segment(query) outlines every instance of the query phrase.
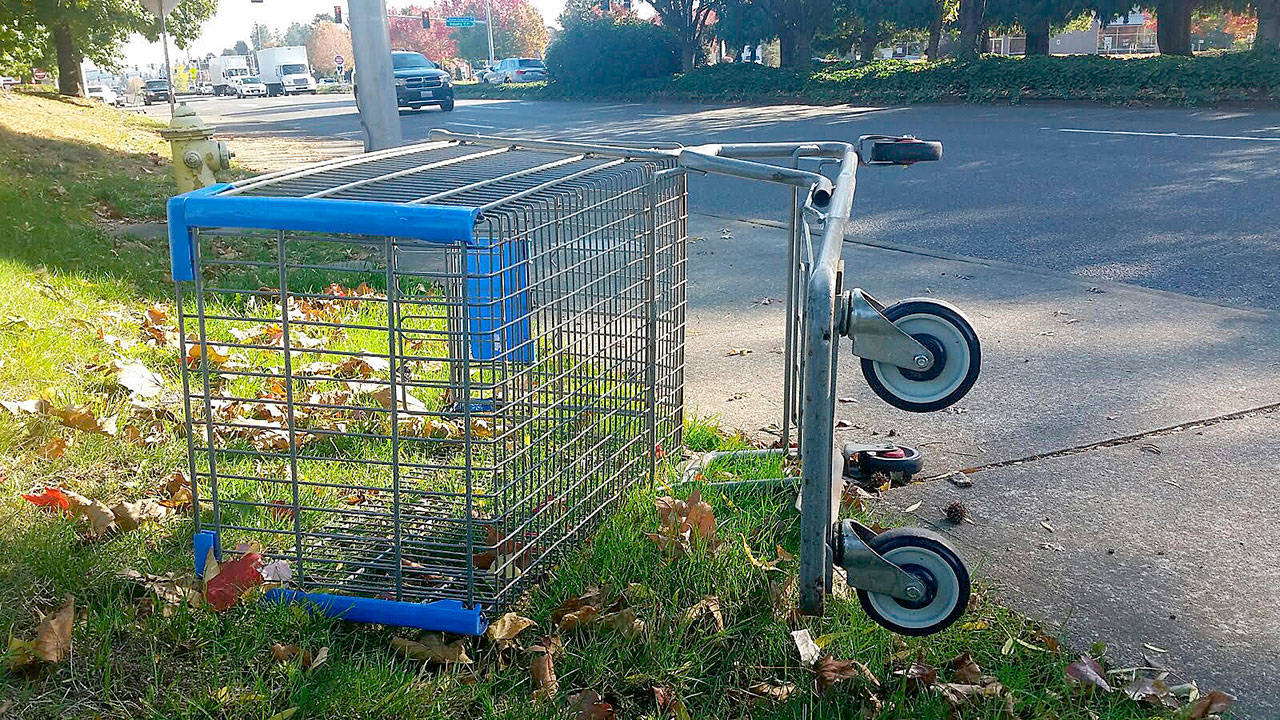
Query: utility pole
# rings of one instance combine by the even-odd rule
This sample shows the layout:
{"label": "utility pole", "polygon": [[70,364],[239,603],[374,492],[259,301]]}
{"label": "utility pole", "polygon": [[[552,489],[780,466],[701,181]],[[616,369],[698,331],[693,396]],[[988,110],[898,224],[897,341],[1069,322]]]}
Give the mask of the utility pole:
{"label": "utility pole", "polygon": [[489,67],[493,66],[495,61],[494,52],[493,29],[491,6],[491,0],[486,0],[486,26],[488,37],[488,55]]}
{"label": "utility pole", "polygon": [[357,104],[365,134],[365,150],[370,151],[399,146],[402,140],[392,66],[389,33],[385,0],[348,0],[348,13],[355,65],[355,81],[358,92]]}

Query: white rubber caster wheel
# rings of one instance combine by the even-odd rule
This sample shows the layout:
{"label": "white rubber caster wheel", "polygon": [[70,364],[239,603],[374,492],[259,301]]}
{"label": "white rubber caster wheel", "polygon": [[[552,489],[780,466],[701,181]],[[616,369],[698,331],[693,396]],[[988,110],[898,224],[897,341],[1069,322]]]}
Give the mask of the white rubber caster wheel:
{"label": "white rubber caster wheel", "polygon": [[884,310],[884,316],[931,351],[935,359],[934,365],[926,370],[910,370],[887,363],[865,359],[861,360],[862,371],[872,391],[892,406],[912,412],[931,412],[948,407],[966,395],[978,378],[981,362],[981,351],[978,337],[971,325],[959,310],[948,304],[932,300],[912,299],[893,304]]}
{"label": "white rubber caster wheel", "polygon": [[900,600],[889,595],[861,590],[856,591],[863,609],[876,623],[896,633],[913,636],[933,634],[948,627],[966,611],[970,595],[970,578],[966,566],[951,546],[941,535],[919,528],[897,528],[878,535],[867,545],[888,561],[921,579],[925,587],[925,595],[916,601]]}

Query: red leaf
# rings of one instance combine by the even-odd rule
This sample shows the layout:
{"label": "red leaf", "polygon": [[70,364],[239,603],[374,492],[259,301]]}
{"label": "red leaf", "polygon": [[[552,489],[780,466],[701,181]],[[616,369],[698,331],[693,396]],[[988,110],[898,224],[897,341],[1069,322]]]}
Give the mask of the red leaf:
{"label": "red leaf", "polygon": [[45,487],[42,493],[34,494],[23,494],[22,497],[38,507],[45,508],[51,512],[55,510],[69,511],[69,500],[58,487]]}
{"label": "red leaf", "polygon": [[243,593],[263,583],[263,578],[259,571],[263,559],[258,553],[249,552],[237,558],[222,564],[217,575],[206,583],[205,592],[206,601],[214,610],[223,611],[234,606]]}

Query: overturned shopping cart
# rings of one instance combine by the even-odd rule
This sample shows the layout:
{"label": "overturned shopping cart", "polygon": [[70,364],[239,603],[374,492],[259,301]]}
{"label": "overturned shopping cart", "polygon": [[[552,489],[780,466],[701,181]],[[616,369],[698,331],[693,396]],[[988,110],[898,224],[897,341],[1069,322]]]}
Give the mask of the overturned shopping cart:
{"label": "overturned shopping cart", "polygon": [[[831,399],[835,331],[864,331],[863,357],[905,369],[889,386],[937,385],[948,342],[902,332],[862,293],[852,305],[839,286],[839,246],[852,197],[858,150],[843,143],[726,145],[668,149],[641,149],[434,133],[428,142],[206,188],[171,199],[169,211],[173,275],[178,284],[191,473],[196,491],[196,562],[246,543],[292,565],[291,587],[271,591],[278,600],[307,600],[342,618],[475,634],[616,507],[633,484],[653,478],[658,464],[682,445],[687,172],[715,172],[793,185],[796,197],[795,352],[808,360],[788,399],[801,423],[805,508],[831,507]],[[805,512],[801,576],[818,578],[804,590],[806,609],[819,612],[833,559],[861,558],[876,590],[904,605],[957,604],[968,576],[938,579],[942,566],[895,564],[851,540],[826,512]],[[935,145],[875,138],[867,143],[866,161],[903,163],[934,158]],[[799,166],[807,157],[837,165],[837,182]],[[809,239],[810,221],[825,228],[819,243]],[[760,158],[782,158],[790,167],[761,163]]]}

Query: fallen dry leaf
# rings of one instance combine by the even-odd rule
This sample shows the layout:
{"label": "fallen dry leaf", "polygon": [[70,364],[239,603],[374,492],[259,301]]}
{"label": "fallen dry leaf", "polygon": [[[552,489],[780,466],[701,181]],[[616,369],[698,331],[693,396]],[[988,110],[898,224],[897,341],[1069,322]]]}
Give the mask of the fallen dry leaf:
{"label": "fallen dry leaf", "polygon": [[672,689],[655,685],[652,690],[659,713],[659,717],[665,718],[670,717],[676,720],[690,720],[690,714],[682,700]]}
{"label": "fallen dry leaf", "polygon": [[204,597],[210,607],[217,611],[224,611],[234,606],[245,593],[262,584],[264,580],[260,572],[262,557],[258,552],[246,552],[236,558],[211,567],[206,563]]}
{"label": "fallen dry leaf", "polygon": [[947,664],[952,670],[952,676],[957,683],[978,684],[983,675],[980,667],[968,652],[964,652],[949,660]]}
{"label": "fallen dry leaf", "polygon": [[570,697],[570,710],[576,710],[575,720],[616,720],[616,715],[611,704],[603,701],[599,694],[591,690],[585,690]]}
{"label": "fallen dry leaf", "polygon": [[633,609],[629,608],[624,608],[615,612],[606,614],[600,615],[596,623],[599,628],[612,631],[627,637],[637,637],[642,634],[645,628],[645,623],[637,617]]}
{"label": "fallen dry leaf", "polygon": [[1158,678],[1136,677],[1127,685],[1121,691],[1132,700],[1152,705],[1173,708],[1178,707],[1179,703],[1172,695],[1168,684]]}
{"label": "fallen dry leaf", "polygon": [[134,395],[145,398],[156,397],[165,391],[164,379],[141,362],[136,360],[125,363],[117,360],[114,364],[116,375],[115,382]]}
{"label": "fallen dry leaf", "polygon": [[874,687],[879,687],[879,681],[866,666],[855,660],[838,660],[828,655],[823,655],[814,666],[814,672],[816,673],[819,690],[825,692],[838,683],[858,677],[864,678]]}
{"label": "fallen dry leaf", "polygon": [[399,637],[393,637],[391,643],[394,648],[408,658],[438,664],[452,663],[461,664],[468,664],[472,662],[466,652],[463,638],[450,642],[445,642],[442,635],[435,633],[430,633],[424,637],[421,642]]}
{"label": "fallen dry leaf", "polygon": [[1067,665],[1063,671],[1070,682],[1076,685],[1088,687],[1096,687],[1106,692],[1114,691],[1105,678],[1105,671],[1097,660],[1087,655],[1080,655],[1078,660]]}
{"label": "fallen dry leaf", "polygon": [[67,512],[69,509],[69,500],[60,488],[52,487],[46,487],[39,493],[23,494],[22,497],[36,506],[51,512],[60,511]]}
{"label": "fallen dry leaf", "polygon": [[111,508],[115,523],[122,532],[131,532],[147,521],[159,521],[167,517],[171,510],[153,499],[142,499],[135,502],[122,502]]}
{"label": "fallen dry leaf", "polygon": [[109,507],[100,501],[90,499],[69,490],[62,490],[68,502],[68,511],[72,516],[84,518],[88,522],[89,528],[86,534],[90,537],[101,537],[115,521],[115,515]]}
{"label": "fallen dry leaf", "polygon": [[10,636],[6,656],[6,667],[11,671],[18,671],[34,664],[40,660],[35,649],[36,641],[29,641]]}
{"label": "fallen dry leaf", "polygon": [[679,556],[689,554],[696,543],[703,543],[708,550],[713,551],[720,545],[716,533],[716,521],[712,507],[701,499],[700,490],[695,489],[685,501],[668,496],[660,497],[655,501],[659,515],[660,527],[658,533],[649,533],[645,536],[656,543],[660,550]]}
{"label": "fallen dry leaf", "polygon": [[62,458],[72,443],[72,438],[69,436],[56,436],[50,439],[36,450],[37,455],[49,460],[58,459]]}
{"label": "fallen dry leaf", "polygon": [[904,674],[909,689],[920,690],[926,689],[937,682],[937,672],[934,667],[924,662],[922,656],[918,654],[916,659],[909,665]]}
{"label": "fallen dry leaf", "polygon": [[1221,691],[1215,690],[1199,698],[1190,706],[1188,720],[1202,720],[1214,715],[1220,715],[1230,709],[1235,700],[1234,696]]}
{"label": "fallen dry leaf", "polygon": [[533,695],[535,699],[549,699],[555,697],[558,693],[559,685],[555,670],[553,653],[548,650],[533,653],[530,669],[531,678],[535,687]]}
{"label": "fallen dry leaf", "polygon": [[118,420],[116,416],[110,416],[103,418],[98,418],[90,408],[80,406],[50,410],[50,414],[58,418],[64,426],[84,432],[112,436],[118,434]]}
{"label": "fallen dry leaf", "polygon": [[486,634],[491,642],[500,642],[513,640],[518,635],[529,627],[536,626],[536,622],[512,612],[508,612],[492,622],[486,630]]}
{"label": "fallen dry leaf", "polygon": [[43,660],[50,663],[61,663],[70,653],[75,612],[74,596],[68,596],[61,607],[53,615],[45,617],[37,627],[34,650],[36,655]]}
{"label": "fallen dry leaf", "polygon": [[794,683],[788,682],[779,683],[763,682],[758,682],[748,687],[747,692],[752,696],[768,700],[774,703],[780,703],[786,701],[793,693],[796,687]]}
{"label": "fallen dry leaf", "polygon": [[704,597],[697,603],[686,611],[683,619],[688,623],[693,623],[705,618],[709,618],[716,632],[723,632],[725,628],[724,621],[718,597],[709,595]]}

